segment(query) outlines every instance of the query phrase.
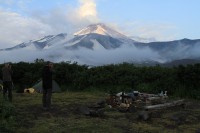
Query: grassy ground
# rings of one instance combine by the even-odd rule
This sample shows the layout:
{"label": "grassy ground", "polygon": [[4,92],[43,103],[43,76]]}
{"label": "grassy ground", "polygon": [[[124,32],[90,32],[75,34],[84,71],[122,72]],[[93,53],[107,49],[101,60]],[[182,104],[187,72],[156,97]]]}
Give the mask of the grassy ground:
{"label": "grassy ground", "polygon": [[87,106],[107,97],[104,93],[96,92],[97,93],[87,92],[66,92],[64,93],[54,93],[52,97],[52,109],[48,111],[44,111],[41,104],[42,94],[24,94],[14,93],[13,100],[13,104],[15,108],[16,114],[16,122],[17,122],[13,128],[15,133],[180,133],[193,133],[200,132],[200,103],[197,101],[187,102],[186,108],[182,108],[180,107],[161,110],[156,111],[152,112],[151,119],[147,121],[139,120],[138,117],[138,112],[130,113],[129,112],[123,113],[115,109],[107,107],[105,109],[104,116],[98,117],[94,117],[83,115],[76,110],[81,106]]}

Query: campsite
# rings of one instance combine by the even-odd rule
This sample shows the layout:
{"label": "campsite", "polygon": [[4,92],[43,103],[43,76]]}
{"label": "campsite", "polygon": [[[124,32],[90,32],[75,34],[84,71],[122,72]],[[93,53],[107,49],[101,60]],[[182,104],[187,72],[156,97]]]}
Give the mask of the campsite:
{"label": "campsite", "polygon": [[200,133],[200,17],[199,12],[200,4],[200,0],[0,0],[0,133]]}
{"label": "campsite", "polygon": [[[3,99],[2,94],[0,97],[0,113],[1,117],[0,132],[17,133],[25,133],[29,132],[38,133],[45,133],[49,132],[56,133],[102,133],[106,132],[113,133],[158,133],[162,132],[171,133],[177,132],[188,133],[196,133],[200,132],[200,122],[199,81],[198,83],[200,73],[199,64],[186,66],[173,67],[169,68],[158,66],[143,67],[125,63],[124,64],[95,67],[80,66],[75,63],[56,63],[54,69],[54,86],[57,88],[52,95],[52,108],[49,110],[43,110],[42,105],[42,93],[40,75],[43,62],[29,63],[19,62],[21,63],[12,64],[14,73],[13,78],[14,83],[13,94],[13,102],[11,103]],[[134,92],[134,98],[130,102],[130,97],[125,94]]]}

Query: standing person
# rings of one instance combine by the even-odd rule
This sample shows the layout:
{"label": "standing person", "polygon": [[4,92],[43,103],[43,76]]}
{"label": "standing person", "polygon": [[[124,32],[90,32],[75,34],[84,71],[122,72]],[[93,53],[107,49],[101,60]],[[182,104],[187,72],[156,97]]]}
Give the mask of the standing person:
{"label": "standing person", "polygon": [[[9,101],[12,102],[12,74],[11,65],[8,63],[7,62],[3,68],[2,67],[3,82],[3,95],[6,100],[8,98]],[[7,95],[5,94],[8,93]]]}
{"label": "standing person", "polygon": [[42,73],[42,79],[43,95],[42,100],[43,104],[43,108],[46,110],[50,109],[51,105],[52,88],[52,73],[53,65],[52,63],[48,61],[46,65],[44,67]]}

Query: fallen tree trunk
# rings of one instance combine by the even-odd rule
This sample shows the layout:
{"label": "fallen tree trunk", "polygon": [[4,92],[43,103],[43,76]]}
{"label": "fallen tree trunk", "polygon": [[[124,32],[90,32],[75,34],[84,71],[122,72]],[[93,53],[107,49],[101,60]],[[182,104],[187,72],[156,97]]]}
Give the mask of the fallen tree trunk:
{"label": "fallen tree trunk", "polygon": [[175,106],[183,105],[184,103],[184,99],[180,100],[179,100],[167,103],[154,105],[146,106],[144,106],[145,111],[146,110],[157,109],[161,109]]}

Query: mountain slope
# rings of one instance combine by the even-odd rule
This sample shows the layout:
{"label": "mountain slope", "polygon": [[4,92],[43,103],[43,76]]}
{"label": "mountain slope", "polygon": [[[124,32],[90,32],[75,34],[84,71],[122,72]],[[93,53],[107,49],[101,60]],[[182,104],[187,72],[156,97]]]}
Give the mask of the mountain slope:
{"label": "mountain slope", "polygon": [[20,49],[18,50],[23,49],[38,50],[47,49],[52,46],[54,46],[63,42],[64,41],[66,41],[67,34],[66,33],[62,33],[57,35],[53,35],[45,36],[44,38],[37,40],[34,41],[30,40],[32,41],[22,43],[13,47],[4,49],[0,49],[0,51],[10,51]]}
{"label": "mountain slope", "polygon": [[171,61],[172,60],[189,59],[196,59],[200,57],[200,53],[198,52],[200,49],[200,39],[193,40],[187,39],[183,39],[179,40],[164,42],[159,42],[143,43],[139,43],[139,45],[146,47],[148,47],[154,51],[158,52],[160,56],[161,56]]}
{"label": "mountain slope", "polygon": [[67,42],[66,48],[72,49],[76,49],[80,47],[83,47],[94,50],[96,48],[95,45],[98,45],[93,42],[95,41],[99,43],[97,44],[100,45],[104,48],[107,49],[114,49],[120,47],[123,43],[120,39],[112,38],[113,37],[98,34],[90,33],[90,34],[78,36],[75,37],[71,40]]}

